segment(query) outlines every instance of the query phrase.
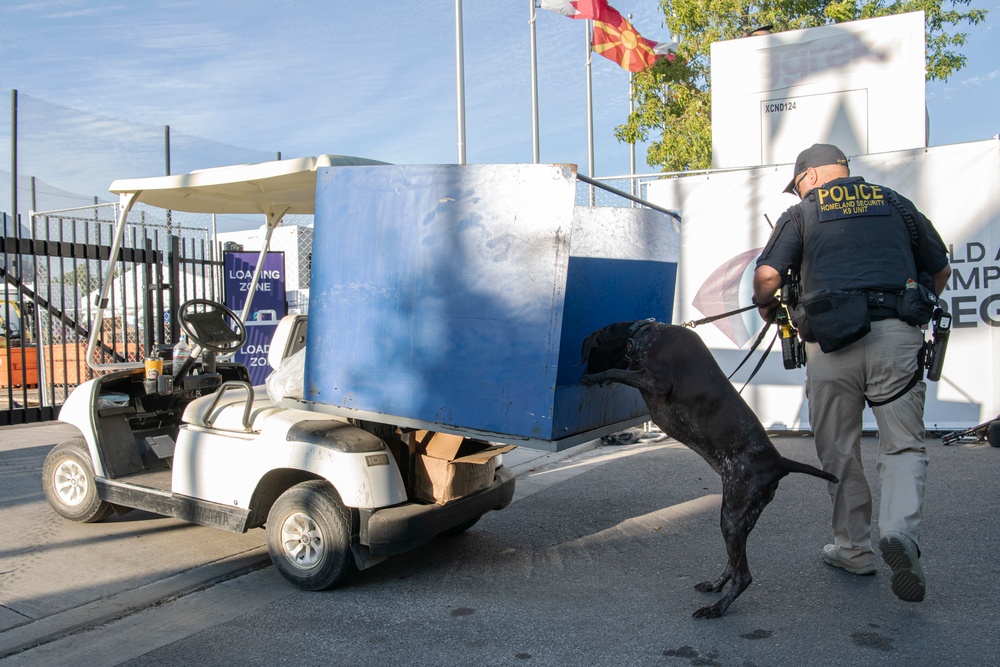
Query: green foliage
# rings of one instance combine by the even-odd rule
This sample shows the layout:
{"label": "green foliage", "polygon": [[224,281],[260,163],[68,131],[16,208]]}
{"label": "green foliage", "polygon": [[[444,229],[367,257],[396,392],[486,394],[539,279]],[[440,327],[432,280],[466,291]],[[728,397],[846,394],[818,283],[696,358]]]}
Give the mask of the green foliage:
{"label": "green foliage", "polygon": [[966,66],[966,57],[956,50],[965,44],[968,34],[955,31],[958,25],[974,25],[984,21],[987,11],[970,7],[971,0],[948,0],[949,9],[944,9],[945,0],[837,0],[826,2],[818,0],[661,0],[666,25],[681,42],[674,62],[662,59],[652,67],[635,75],[633,80],[636,109],[616,131],[616,138],[625,143],[651,140],[646,163],[666,172],[709,168],[711,164],[711,94],[710,49],[713,42],[744,37],[760,26],[771,26],[773,33],[917,11],[925,11],[927,80],[944,80]]}

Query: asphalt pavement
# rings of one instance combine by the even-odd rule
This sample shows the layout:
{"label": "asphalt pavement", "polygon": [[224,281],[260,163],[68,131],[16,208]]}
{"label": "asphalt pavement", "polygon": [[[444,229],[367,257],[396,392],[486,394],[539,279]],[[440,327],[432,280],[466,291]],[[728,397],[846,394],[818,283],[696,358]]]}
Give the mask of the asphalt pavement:
{"label": "asphalt pavement", "polygon": [[[98,524],[80,524],[62,519],[49,508],[41,488],[41,467],[51,446],[80,434],[75,427],[59,422],[0,428],[0,644],[0,658],[171,600],[270,565],[263,529],[240,535],[139,511],[112,517]],[[505,455],[506,465],[520,475],[595,447],[599,440],[556,453],[520,448]],[[525,479],[517,490],[517,497],[529,496],[539,484]]]}
{"label": "asphalt pavement", "polygon": [[[55,423],[0,430],[0,662],[4,665],[270,665],[314,663],[364,665],[739,665],[838,665],[876,661],[881,665],[991,665],[1000,648],[993,618],[1000,589],[1000,530],[997,526],[999,450],[984,444],[944,445],[928,439],[931,456],[922,547],[929,594],[923,603],[904,603],[891,595],[888,568],[880,563],[877,576],[857,577],[822,564],[818,551],[829,539],[829,502],[824,481],[800,474],[787,477],[749,539],[748,556],[754,582],[721,619],[695,620],[690,613],[718,597],[693,590],[694,583],[717,576],[726,562],[718,522],[721,482],[692,451],[670,440],[610,446],[591,443],[556,455],[522,448],[504,459],[518,474],[516,501],[459,536],[441,539],[357,574],[340,589],[314,594],[293,589],[268,565],[262,530],[239,535],[136,512],[97,524],[76,524],[59,518],[46,504],[40,486],[41,463],[51,445],[76,434],[70,426]],[[788,435],[774,439],[783,455],[816,464],[811,437]],[[864,445],[866,468],[874,472],[875,439]]]}

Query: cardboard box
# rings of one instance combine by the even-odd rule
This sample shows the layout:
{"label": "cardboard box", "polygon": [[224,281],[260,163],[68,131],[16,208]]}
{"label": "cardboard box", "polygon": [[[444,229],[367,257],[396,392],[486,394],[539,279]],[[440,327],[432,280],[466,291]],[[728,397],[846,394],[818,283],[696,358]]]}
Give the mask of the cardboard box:
{"label": "cardboard box", "polygon": [[409,443],[413,452],[414,473],[413,496],[418,499],[443,504],[489,487],[493,481],[498,456],[514,449],[515,445],[494,446],[460,436],[426,431],[418,431],[404,435],[404,440]]}

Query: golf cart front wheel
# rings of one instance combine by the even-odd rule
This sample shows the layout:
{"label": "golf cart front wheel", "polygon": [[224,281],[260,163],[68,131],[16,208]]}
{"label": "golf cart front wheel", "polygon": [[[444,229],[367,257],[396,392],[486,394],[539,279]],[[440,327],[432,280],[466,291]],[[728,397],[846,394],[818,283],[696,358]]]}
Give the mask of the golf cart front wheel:
{"label": "golf cart front wheel", "polygon": [[42,483],[45,497],[54,510],[60,515],[69,520],[88,523],[101,521],[113,512],[113,507],[98,497],[93,466],[85,440],[81,437],[72,439],[56,445],[48,454],[43,465]]}
{"label": "golf cart front wheel", "polygon": [[298,484],[281,495],[269,511],[266,527],[267,546],[272,561],[283,576],[294,585],[304,590],[316,591],[335,587],[344,581],[355,569],[351,546],[352,511],[343,505],[336,492],[327,482],[318,480]]}

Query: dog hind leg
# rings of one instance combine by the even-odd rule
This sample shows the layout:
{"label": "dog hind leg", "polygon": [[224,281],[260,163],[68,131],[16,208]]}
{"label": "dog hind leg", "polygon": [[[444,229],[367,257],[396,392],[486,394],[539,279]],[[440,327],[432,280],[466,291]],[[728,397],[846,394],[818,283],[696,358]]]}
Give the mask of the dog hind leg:
{"label": "dog hind leg", "polygon": [[[724,494],[720,525],[726,545],[728,560],[726,568],[721,577],[714,581],[705,581],[696,586],[697,590],[705,592],[716,592],[721,591],[726,582],[732,580],[729,589],[715,604],[701,608],[694,612],[693,616],[697,618],[714,618],[721,617],[732,603],[752,582],[746,555],[746,545],[747,539],[763,509],[773,497],[774,491],[770,484],[763,489],[759,489],[751,494],[751,498],[734,501],[733,494]],[[741,480],[735,484],[745,484],[747,480]]]}

